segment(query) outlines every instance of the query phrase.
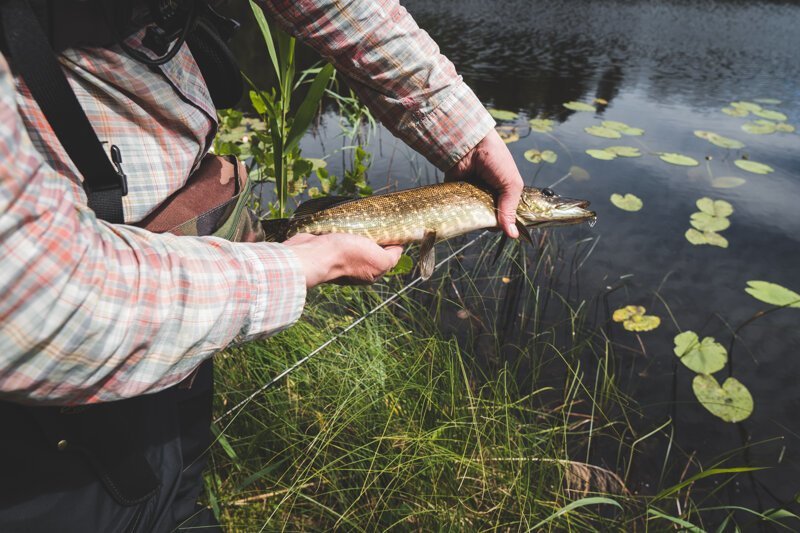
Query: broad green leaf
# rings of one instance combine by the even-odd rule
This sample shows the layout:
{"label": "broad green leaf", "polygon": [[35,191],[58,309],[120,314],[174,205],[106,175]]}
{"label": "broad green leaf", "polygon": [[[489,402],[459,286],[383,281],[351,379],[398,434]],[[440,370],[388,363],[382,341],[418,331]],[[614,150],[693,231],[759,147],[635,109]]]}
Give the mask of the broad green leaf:
{"label": "broad green leaf", "polygon": [[730,116],[737,117],[745,117],[749,115],[749,110],[732,107],[726,107],[722,109],[722,112]]}
{"label": "broad green leaf", "polygon": [[611,203],[622,210],[634,212],[642,209],[643,203],[641,199],[630,193],[625,194],[624,196],[617,193],[613,193],[610,198]]}
{"label": "broad green leaf", "polygon": [[768,165],[748,160],[740,160],[742,159],[734,161],[734,164],[741,169],[749,172],[762,175],[771,173],[775,170]]}
{"label": "broad green leaf", "polygon": [[739,109],[743,109],[747,111],[752,112],[758,111],[762,109],[760,105],[755,103],[743,101],[736,102],[731,102],[730,106]]}
{"label": "broad green leaf", "polygon": [[705,337],[700,341],[698,335],[692,331],[686,331],[674,337],[674,352],[680,359],[683,364],[690,369],[700,374],[712,374],[722,369],[727,362],[728,358],[726,349],[712,337]]}
{"label": "broad green leaf", "polygon": [[498,126],[495,128],[504,143],[509,144],[518,141],[520,138],[517,128],[512,126]]}
{"label": "broad green leaf", "polygon": [[557,154],[550,150],[541,151],[534,149],[525,151],[523,155],[525,159],[535,164],[542,163],[540,162],[555,163],[557,160]]}
{"label": "broad green leaf", "polygon": [[744,148],[745,144],[737,140],[725,137],[712,132],[700,130],[695,130],[694,132],[695,136],[708,141],[717,146],[728,149],[739,149]]}
{"label": "broad green leaf", "polygon": [[529,122],[532,131],[543,133],[550,133],[553,129],[554,121],[549,119],[536,118],[529,120]]}
{"label": "broad green leaf", "polygon": [[788,117],[784,114],[780,112],[774,110],[764,109],[752,112],[758,116],[768,120],[781,122],[786,121]]}
{"label": "broad green leaf", "polygon": [[260,31],[267,46],[269,55],[277,77],[278,85],[281,85],[281,71],[278,60],[274,42],[271,33],[270,29],[262,9],[255,1],[250,0],[249,4],[259,27]]}
{"label": "broad green leaf", "polygon": [[765,281],[755,280],[747,281],[748,287],[744,290],[749,294],[760,301],[777,306],[787,306],[795,308],[800,308],[800,294],[793,291],[778,284]]}
{"label": "broad green leaf", "polygon": [[604,138],[615,139],[621,138],[622,134],[618,131],[607,128],[600,126],[593,126],[584,128],[585,132],[591,135]]}
{"label": "broad green leaf", "polygon": [[312,170],[315,171],[322,168],[326,168],[327,166],[327,161],[323,159],[315,158],[305,158],[306,161],[310,162],[312,166]]}
{"label": "broad green leaf", "polygon": [[388,276],[392,276],[406,274],[410,272],[413,268],[413,261],[411,257],[405,254],[402,254],[397,264],[384,275]]}
{"label": "broad green leaf", "polygon": [[595,112],[596,108],[594,106],[581,102],[573,101],[563,103],[563,107],[574,111],[585,112]]}
{"label": "broad green leaf", "polygon": [[721,217],[726,217],[731,215],[734,211],[733,207],[729,202],[722,200],[713,200],[707,197],[703,197],[696,201],[696,205],[701,212],[712,216]]}
{"label": "broad green leaf", "polygon": [[590,174],[586,170],[581,167],[577,166],[570,166],[569,173],[575,181],[585,181],[590,179]]}
{"label": "broad green leaf", "polygon": [[749,122],[742,125],[741,129],[746,132],[751,134],[764,135],[775,133],[777,130],[777,124],[763,119],[757,121]]}
{"label": "broad green leaf", "polygon": [[700,164],[696,160],[690,157],[681,154],[675,153],[661,153],[659,156],[660,159],[666,162],[674,165],[683,166],[697,166]]}
{"label": "broad green leaf", "polygon": [[723,248],[728,248],[728,240],[716,232],[701,232],[693,228],[691,228],[686,231],[685,236],[690,243],[694,245],[702,245],[706,244],[716,246]]}
{"label": "broad green leaf", "polygon": [[284,153],[291,152],[298,145],[300,140],[307,130],[318,110],[320,102],[329,81],[334,71],[334,66],[328,63],[318,72],[310,86],[306,95],[296,113],[290,130],[286,138],[286,144],[284,148]]}
{"label": "broad green leaf", "polygon": [[489,108],[488,111],[491,116],[496,119],[502,121],[512,121],[518,119],[518,113],[512,111],[504,110]]}
{"label": "broad green leaf", "polygon": [[693,379],[692,388],[697,398],[708,411],[727,422],[740,422],[749,417],[753,410],[754,404],[751,394],[745,386],[733,377],[727,378],[721,387],[714,377],[706,374],[699,374]]}
{"label": "broad green leaf", "polygon": [[602,127],[614,130],[619,132],[624,135],[635,136],[640,136],[644,134],[644,130],[640,128],[631,127],[625,123],[617,121],[603,121],[601,124]]}
{"label": "broad green leaf", "polygon": [[783,102],[782,101],[777,99],[771,98],[756,98],[758,99],[754,99],[754,101],[760,104],[769,105],[779,105]]}
{"label": "broad green leaf", "polygon": [[747,181],[743,179],[738,177],[723,176],[723,177],[714,178],[711,183],[713,187],[718,188],[734,188],[743,185]]}
{"label": "broad green leaf", "polygon": [[543,161],[548,163],[553,164],[556,162],[558,157],[556,153],[550,150],[546,150],[542,152],[542,159]]}
{"label": "broad green leaf", "polygon": [[621,157],[626,157],[633,158],[642,156],[639,149],[635,147],[625,146],[612,146],[604,149],[608,152]]}
{"label": "broad green leaf", "polygon": [[588,149],[584,151],[589,155],[596,159],[603,160],[611,160],[616,159],[617,155],[605,150],[599,149]]}
{"label": "broad green leaf", "polygon": [[622,322],[625,330],[636,332],[650,331],[660,326],[660,317],[652,315],[645,315],[646,309],[641,306],[628,305],[622,308],[615,310],[612,316],[612,320],[616,322]]}
{"label": "broad green leaf", "polygon": [[795,131],[795,126],[788,124],[784,123],[780,123],[775,126],[777,132],[787,133],[791,133]]}
{"label": "broad green leaf", "polygon": [[700,212],[692,213],[690,222],[693,227],[701,231],[717,232],[727,229],[730,225],[730,221],[725,217],[719,217]]}

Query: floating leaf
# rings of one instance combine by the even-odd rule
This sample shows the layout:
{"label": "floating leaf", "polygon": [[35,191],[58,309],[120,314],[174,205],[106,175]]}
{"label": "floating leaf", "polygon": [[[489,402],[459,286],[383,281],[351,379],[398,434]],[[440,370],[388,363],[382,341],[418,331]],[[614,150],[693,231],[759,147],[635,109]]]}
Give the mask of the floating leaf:
{"label": "floating leaf", "polygon": [[768,165],[748,160],[743,160],[741,159],[734,161],[734,164],[741,169],[753,173],[763,175],[771,173],[775,170]]}
{"label": "floating leaf", "polygon": [[327,161],[323,159],[315,158],[303,158],[307,161],[310,162],[312,166],[312,170],[315,171],[318,169],[326,168],[327,166]]}
{"label": "floating leaf", "polygon": [[660,324],[660,318],[653,315],[645,315],[646,309],[641,306],[628,305],[623,308],[618,309],[613,312],[612,319],[616,322],[622,322],[625,330],[638,332],[643,331],[649,331],[657,328]]}
{"label": "floating leaf", "polygon": [[737,102],[733,102],[729,105],[732,107],[745,110],[749,112],[753,112],[758,111],[762,109],[760,105],[755,103],[743,101],[739,101]]}
{"label": "floating leaf", "polygon": [[502,140],[507,144],[515,142],[519,140],[520,136],[516,127],[510,126],[498,126],[495,128]]}
{"label": "floating leaf", "polygon": [[787,306],[795,308],[800,308],[800,294],[797,293],[778,284],[765,281],[753,280],[747,282],[748,286],[745,290],[748,294],[761,301],[772,305],[781,306]]}
{"label": "floating leaf", "polygon": [[741,129],[746,132],[751,134],[764,135],[775,133],[778,125],[776,123],[766,120],[761,119],[756,121],[746,123],[741,126]]}
{"label": "floating leaf", "polygon": [[535,149],[525,151],[523,155],[525,159],[535,164],[537,164],[543,161],[551,164],[557,162],[557,154],[550,150],[546,150],[541,152]]}
{"label": "floating leaf", "polygon": [[698,400],[709,412],[727,422],[740,422],[749,417],[753,410],[754,404],[752,396],[745,386],[733,377],[727,378],[721,387],[714,377],[706,374],[698,374],[694,379],[692,385],[693,390]]}
{"label": "floating leaf", "polygon": [[740,149],[745,147],[745,144],[737,140],[725,137],[712,132],[700,130],[694,131],[695,136],[706,140],[717,146],[728,149]]}
{"label": "floating leaf", "polygon": [[727,229],[730,225],[730,221],[725,217],[719,217],[700,212],[692,213],[690,223],[695,228],[701,231],[717,232]]}
{"label": "floating leaf", "polygon": [[707,197],[703,197],[696,201],[696,205],[701,212],[712,216],[721,217],[726,217],[731,215],[734,211],[733,207],[729,202],[722,200],[713,200]]}
{"label": "floating leaf", "polygon": [[600,126],[593,126],[584,128],[585,132],[591,135],[604,138],[613,139],[621,138],[622,134],[618,131],[607,128]]}
{"label": "floating leaf", "polygon": [[788,117],[784,114],[780,112],[774,110],[764,109],[759,110],[752,112],[757,116],[773,121],[780,121],[778,122],[786,121]]}
{"label": "floating leaf", "polygon": [[512,121],[517,119],[519,115],[515,112],[506,110],[495,109],[489,108],[488,111],[491,116],[496,119],[502,121]]}
{"label": "floating leaf", "polygon": [[571,102],[564,103],[563,106],[568,109],[575,111],[584,112],[594,112],[597,110],[594,106],[581,102],[573,101],[569,101]]}
{"label": "floating leaf", "polygon": [[608,105],[609,102],[605,99],[601,98],[596,98],[595,97],[594,102],[600,105]]}
{"label": "floating leaf", "polygon": [[622,157],[627,157],[632,158],[641,156],[639,149],[635,147],[625,146],[612,146],[605,148],[605,151],[609,152],[617,156]]}
{"label": "floating leaf", "polygon": [[727,362],[728,358],[726,349],[712,337],[706,337],[701,341],[696,333],[692,331],[686,331],[675,336],[674,341],[675,346],[674,351],[675,355],[678,356],[683,364],[690,369],[700,374],[711,374],[720,370],[724,367]]}
{"label": "floating leaf", "polygon": [[584,151],[589,155],[596,159],[603,160],[611,160],[616,159],[617,155],[605,150],[599,149],[588,149]]}
{"label": "floating leaf", "polygon": [[666,162],[674,165],[685,166],[697,166],[700,164],[696,160],[690,157],[681,154],[675,153],[661,153],[659,156],[660,159]]}
{"label": "floating leaf", "polygon": [[733,107],[726,107],[722,109],[722,112],[730,116],[737,117],[746,117],[750,114],[746,109],[742,109]]}
{"label": "floating leaf", "polygon": [[743,185],[747,181],[743,179],[738,177],[731,177],[725,176],[723,177],[714,178],[711,183],[713,187],[718,188],[734,188]]}
{"label": "floating leaf", "polygon": [[569,168],[569,173],[575,181],[585,181],[590,179],[590,174],[586,170],[581,167],[577,166],[573,166]]}
{"label": "floating leaf", "polygon": [[529,122],[532,131],[543,133],[547,133],[553,130],[554,121],[549,119],[536,118],[529,120]]}
{"label": "floating leaf", "polygon": [[622,122],[616,121],[603,121],[601,124],[602,127],[614,130],[619,132],[625,135],[632,136],[640,136],[644,134],[644,130],[640,128],[635,128],[628,125]]}
{"label": "floating leaf", "polygon": [[783,102],[782,101],[777,99],[771,98],[756,98],[758,99],[754,99],[754,101],[760,104],[771,105],[779,105]]}
{"label": "floating leaf", "polygon": [[643,206],[642,200],[636,196],[630,193],[628,193],[623,196],[617,193],[611,194],[610,200],[615,206],[623,210],[632,212],[639,211]]}
{"label": "floating leaf", "polygon": [[795,126],[788,124],[784,123],[780,123],[775,126],[777,132],[787,133],[791,133],[795,131]]}
{"label": "floating leaf", "polygon": [[685,236],[690,243],[694,245],[702,245],[706,244],[716,246],[723,248],[728,248],[728,242],[726,238],[715,232],[705,231],[707,232],[701,232],[693,228],[691,228],[686,231]]}

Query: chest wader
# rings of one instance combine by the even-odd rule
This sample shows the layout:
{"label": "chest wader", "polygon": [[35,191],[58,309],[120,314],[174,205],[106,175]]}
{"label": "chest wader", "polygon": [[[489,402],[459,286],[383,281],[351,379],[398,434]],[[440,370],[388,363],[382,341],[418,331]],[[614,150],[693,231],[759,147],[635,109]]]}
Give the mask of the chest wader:
{"label": "chest wader", "polygon": [[[114,402],[71,407],[23,405],[0,401],[0,532],[157,532],[188,528],[221,531],[212,513],[196,504],[203,487],[204,456],[212,442],[210,430],[213,387],[213,363],[208,360],[183,382],[162,392]],[[30,2],[23,0],[0,0],[0,31],[3,50],[16,76],[23,78],[68,154],[81,172],[90,205],[99,217],[114,223],[123,223],[122,198],[128,192],[118,150],[112,145],[110,161],[58,66],[53,50],[53,31],[47,31],[47,7],[68,1]],[[183,187],[139,225],[156,232],[169,232],[181,235],[213,235],[236,241],[263,241],[260,225],[246,207],[250,191],[244,166],[232,159],[207,156]],[[239,71],[219,36],[199,17],[185,40],[207,79],[228,81],[209,84],[216,107],[232,107],[242,92]],[[68,3],[80,10],[92,5],[91,1]]]}

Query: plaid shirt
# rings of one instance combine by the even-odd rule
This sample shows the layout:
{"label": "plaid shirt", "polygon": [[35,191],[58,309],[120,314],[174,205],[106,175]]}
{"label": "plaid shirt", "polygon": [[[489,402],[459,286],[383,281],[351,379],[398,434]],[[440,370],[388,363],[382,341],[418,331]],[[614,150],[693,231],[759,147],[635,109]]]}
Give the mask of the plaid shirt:
{"label": "plaid shirt", "polygon": [[[12,78],[4,57],[0,56],[0,367],[0,397],[23,402],[74,404],[116,400],[161,390],[182,380],[202,361],[230,344],[272,335],[298,320],[305,300],[305,284],[298,261],[288,246],[268,243],[232,243],[211,237],[160,236],[129,225],[112,225],[97,219],[88,207],[81,179],[24,84]],[[443,170],[455,163],[487,133],[494,123],[436,46],[396,1],[351,0],[347,5],[321,0],[303,0],[294,2],[275,1],[264,5],[280,24],[319,51],[352,80],[362,98],[389,129]],[[216,131],[216,115],[201,74],[186,47],[156,73],[115,49],[69,49],[60,57],[64,72],[100,139],[120,147],[130,189],[123,206],[127,223],[141,220],[183,184],[207,151]],[[129,45],[140,47],[140,35],[129,38]]]}

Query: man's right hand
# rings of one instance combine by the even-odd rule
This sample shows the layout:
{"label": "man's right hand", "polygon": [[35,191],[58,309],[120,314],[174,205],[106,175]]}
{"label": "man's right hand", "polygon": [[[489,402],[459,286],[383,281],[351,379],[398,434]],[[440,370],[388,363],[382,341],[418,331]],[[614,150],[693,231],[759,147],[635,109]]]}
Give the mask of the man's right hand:
{"label": "man's right hand", "polygon": [[370,284],[376,281],[397,263],[403,250],[401,246],[392,245],[383,247],[364,237],[347,234],[335,234],[316,235],[301,233],[286,240],[283,244],[290,247],[300,261],[308,288],[330,281],[349,284]]}

